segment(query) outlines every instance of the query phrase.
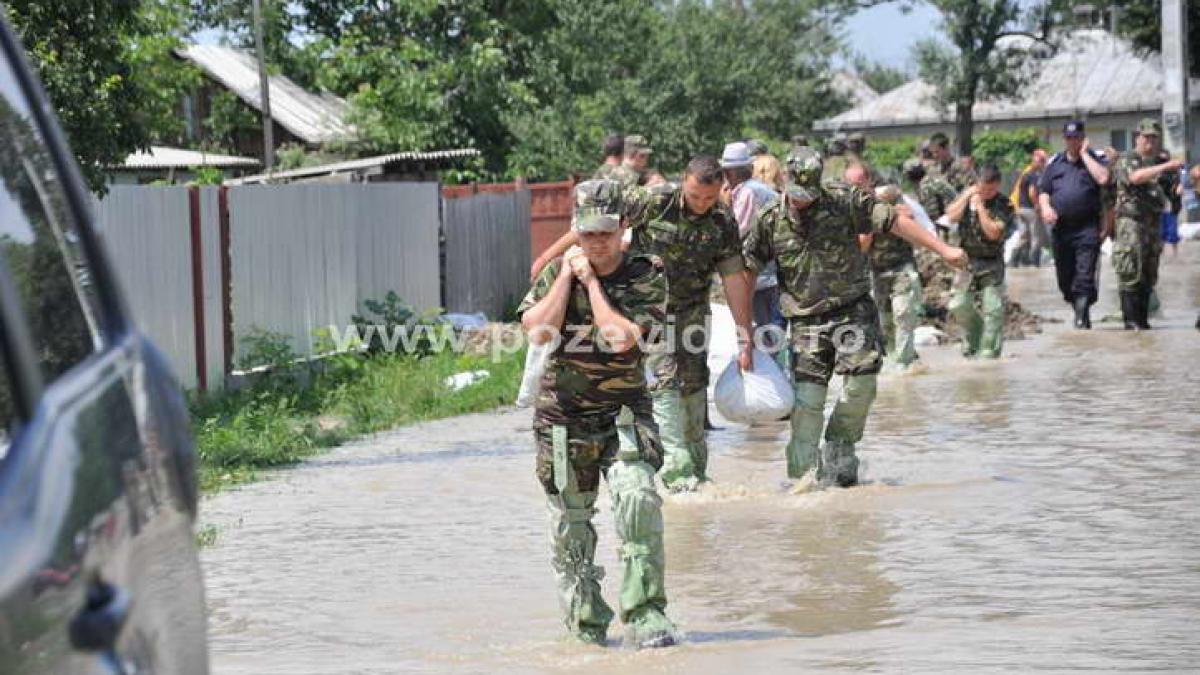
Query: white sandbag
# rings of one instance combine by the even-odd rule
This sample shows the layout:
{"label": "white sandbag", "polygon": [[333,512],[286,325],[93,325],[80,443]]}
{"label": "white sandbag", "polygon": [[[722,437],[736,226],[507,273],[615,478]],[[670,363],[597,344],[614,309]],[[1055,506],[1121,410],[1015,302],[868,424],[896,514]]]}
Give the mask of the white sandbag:
{"label": "white sandbag", "polygon": [[1179,233],[1181,240],[1200,240],[1200,222],[1191,222],[1189,223],[1180,223],[1178,227]]}
{"label": "white sandbag", "polygon": [[943,343],[947,341],[947,334],[933,326],[917,326],[914,331],[914,344],[917,346],[935,346]]}
{"label": "white sandbag", "polygon": [[1113,239],[1110,237],[1104,241],[1100,248],[1102,255],[1106,257],[1111,257],[1113,248]]}
{"label": "white sandbag", "polygon": [[554,342],[552,341],[541,345],[529,344],[521,384],[515,405],[519,407],[528,407],[534,404],[541,389],[541,379],[550,356],[553,352]]}
{"label": "white sandbag", "polygon": [[744,423],[765,422],[780,420],[793,409],[794,393],[791,383],[771,357],[757,349],[753,351],[753,371],[742,373],[735,358],[731,360],[717,381],[714,392],[714,399],[717,410],[723,417],[731,421]]}
{"label": "white sandbag", "polygon": [[718,303],[710,303],[710,326],[707,362],[711,376],[714,379],[724,366],[736,355],[737,343],[737,330],[730,310],[726,305]]}
{"label": "white sandbag", "polygon": [[1005,241],[1003,256],[1005,261],[1009,261],[1013,260],[1016,250],[1021,244],[1021,240],[1022,238],[1019,230],[1012,233]]}
{"label": "white sandbag", "polygon": [[908,194],[902,194],[902,201],[910,208],[914,220],[929,232],[936,233],[936,228],[928,213],[916,198]]}
{"label": "white sandbag", "polygon": [[490,372],[485,370],[477,370],[461,372],[444,379],[444,385],[453,391],[458,391],[477,383],[490,377]]}

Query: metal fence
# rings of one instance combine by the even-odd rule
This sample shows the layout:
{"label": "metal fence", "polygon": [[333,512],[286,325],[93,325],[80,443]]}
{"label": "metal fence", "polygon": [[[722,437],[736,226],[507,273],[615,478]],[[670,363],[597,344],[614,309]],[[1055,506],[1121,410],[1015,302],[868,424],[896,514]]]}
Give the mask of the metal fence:
{"label": "metal fence", "polygon": [[445,264],[445,308],[452,312],[482,312],[493,318],[499,318],[515,307],[528,289],[528,272],[530,265],[530,237],[531,203],[529,190],[522,188],[507,192],[483,193],[444,200]]}

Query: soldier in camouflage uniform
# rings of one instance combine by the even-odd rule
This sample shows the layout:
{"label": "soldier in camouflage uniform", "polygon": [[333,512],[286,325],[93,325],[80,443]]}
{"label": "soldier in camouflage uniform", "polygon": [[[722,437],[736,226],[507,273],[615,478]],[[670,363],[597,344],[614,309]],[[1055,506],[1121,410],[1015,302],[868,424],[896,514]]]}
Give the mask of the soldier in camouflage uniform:
{"label": "soldier in camouflage uniform", "polygon": [[618,181],[624,190],[644,184],[648,173],[647,165],[653,150],[644,136],[638,135],[629,135],[624,137],[624,158],[622,164],[611,171],[607,178]]}
{"label": "soldier in camouflage uniform", "polygon": [[[879,309],[886,351],[899,367],[908,367],[918,358],[915,348],[915,332],[922,304],[923,292],[912,245],[907,241],[891,233],[864,235],[869,245],[867,249],[873,282],[873,298]],[[852,164],[846,174],[846,182],[865,191],[874,191],[877,198],[893,206],[900,201],[899,187],[894,185],[881,186],[876,190],[867,169],[859,164]],[[905,167],[911,170],[913,165],[906,163]]]}
{"label": "soldier in camouflage uniform", "polygon": [[[709,156],[697,156],[688,163],[681,186],[667,184],[625,192],[625,222],[632,231],[630,250],[658,255],[663,261],[668,279],[669,299],[668,346],[661,352],[649,355],[648,363],[654,377],[651,385],[654,413],[665,454],[661,478],[671,491],[692,491],[707,479],[707,448],[704,425],[708,379],[707,346],[710,283],[714,273],[721,276],[728,304],[739,331],[739,365],[749,370],[752,350],[750,297],[754,282],[746,279],[737,224],[718,200],[723,181],[718,160]],[[575,233],[568,233],[538,258],[558,255],[577,241]]]}
{"label": "soldier in camouflage uniform", "polygon": [[[653,256],[621,252],[620,191],[617,182],[593,180],[577,185],[574,229],[580,236],[582,249],[573,249],[544,268],[519,308],[523,326],[537,345],[561,337],[546,367],[535,409],[536,475],[549,498],[553,560],[566,627],[582,641],[603,645],[613,613],[601,595],[602,568],[593,564],[597,535],[591,523],[601,475],[608,481],[624,570],[620,595],[621,618],[628,628],[628,639],[642,648],[674,644],[675,629],[665,615],[663,531],[661,503],[652,480],[662,457],[644,372],[644,357],[639,343],[662,331],[667,305],[666,278],[660,260]],[[621,409],[632,410],[638,441],[633,447],[620,447],[614,420]]]}
{"label": "soldier in camouflage uniform", "polygon": [[957,196],[958,192],[945,177],[938,173],[929,173],[930,163],[922,163],[926,173],[918,185],[917,192],[918,200],[938,229],[939,236],[945,240],[949,240],[949,230],[945,225],[937,222],[945,215],[948,206]]}
{"label": "soldier in camouflage uniform", "polygon": [[[969,267],[956,273],[948,308],[964,331],[963,355],[997,359],[1001,354],[1005,316],[1004,283],[1004,244],[1006,235],[1014,226],[1015,213],[1010,200],[1000,192],[1001,174],[994,165],[986,165],[981,173],[980,182],[964,191],[948,208],[948,218],[957,224],[962,247],[970,257]],[[982,319],[975,307],[976,295],[981,296]]]}
{"label": "soldier in camouflage uniform", "polygon": [[620,134],[611,134],[605,137],[603,148],[605,160],[603,164],[594,172],[593,179],[613,179],[613,174],[622,163],[624,151],[624,136]]}
{"label": "soldier in camouflage uniform", "polygon": [[838,182],[842,181],[845,169],[849,166],[849,159],[846,155],[847,151],[847,135],[838,131],[826,143],[823,156],[823,167],[821,179],[824,182]]}
{"label": "soldier in camouflage uniform", "polygon": [[1139,124],[1135,150],[1122,156],[1114,169],[1113,182],[1116,187],[1116,220],[1112,263],[1118,278],[1125,329],[1149,329],[1148,317],[1152,292],[1157,281],[1159,262],[1162,250],[1161,214],[1170,205],[1159,181],[1163,174],[1178,171],[1182,164],[1177,160],[1162,162],[1156,156],[1158,140],[1161,136],[1161,127],[1156,120],[1145,118]]}
{"label": "soldier in camouflage uniform", "polygon": [[[787,447],[787,474],[794,479],[803,479],[813,469],[820,485],[852,486],[858,481],[855,445],[861,438],[874,393],[884,351],[877,308],[872,300],[867,258],[859,250],[858,234],[892,233],[934,250],[958,267],[964,265],[967,257],[961,250],[947,245],[892,206],[876,200],[873,195],[841,182],[820,183],[823,169],[820,155],[810,148],[796,148],[789,154],[786,164],[792,182],[781,197],[767,204],[758,214],[756,225],[744,241],[743,253],[753,274],[774,260],[778,267],[782,313],[789,322],[796,401],[791,418],[792,434]],[[819,450],[828,382],[835,372],[845,377],[845,387],[825,430],[825,444]]]}
{"label": "soldier in camouflage uniform", "polygon": [[[930,159],[925,160],[927,176],[938,176],[949,181],[954,167],[954,159],[949,147],[949,137],[941,132],[936,132],[929,137],[927,146]],[[956,194],[960,190],[956,187]]]}

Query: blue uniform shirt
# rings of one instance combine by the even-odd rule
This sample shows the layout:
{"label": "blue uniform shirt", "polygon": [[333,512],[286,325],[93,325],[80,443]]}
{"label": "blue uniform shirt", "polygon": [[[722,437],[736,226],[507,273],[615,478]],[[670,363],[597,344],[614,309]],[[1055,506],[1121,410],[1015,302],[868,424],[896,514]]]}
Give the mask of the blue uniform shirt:
{"label": "blue uniform shirt", "polygon": [[[1056,154],[1050,159],[1038,184],[1039,193],[1049,194],[1051,205],[1058,214],[1060,227],[1070,228],[1098,224],[1101,209],[1100,186],[1096,183],[1081,158],[1075,162],[1069,161],[1065,152]],[[1091,156],[1102,164],[1107,166],[1107,159],[1100,153],[1090,149]]]}

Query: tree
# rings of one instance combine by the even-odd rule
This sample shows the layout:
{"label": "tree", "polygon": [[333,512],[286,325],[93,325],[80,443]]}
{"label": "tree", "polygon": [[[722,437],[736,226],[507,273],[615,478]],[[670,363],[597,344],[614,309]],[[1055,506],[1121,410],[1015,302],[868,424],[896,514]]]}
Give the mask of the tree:
{"label": "tree", "polygon": [[862,80],[876,92],[882,94],[890,91],[908,82],[912,76],[904,70],[881,63],[872,61],[862,54],[856,54],[852,60],[854,70]]}
{"label": "tree", "polygon": [[1032,64],[1022,49],[1001,44],[1001,38],[1012,35],[1022,35],[1045,41],[1049,25],[1049,14],[1040,6],[1030,13],[1041,25],[1041,34],[1035,35],[1016,26],[1023,13],[1018,0],[927,0],[942,13],[942,29],[951,46],[934,39],[927,39],[915,44],[914,53],[922,79],[935,87],[934,103],[954,109],[959,154],[970,155],[973,148],[973,106],[979,100],[996,96],[1015,95],[1022,84],[1033,76]]}
{"label": "tree", "polygon": [[105,168],[121,163],[129,153],[148,146],[155,132],[167,134],[178,128],[180,116],[171,104],[185,79],[169,52],[178,43],[178,35],[163,30],[175,22],[181,4],[172,0],[143,4],[132,0],[12,0],[7,3],[9,17],[43,83],[82,170],[93,190],[103,191]]}

